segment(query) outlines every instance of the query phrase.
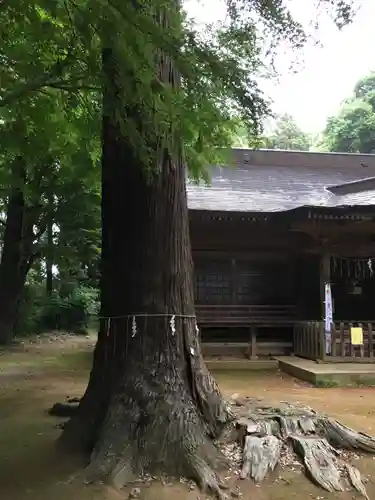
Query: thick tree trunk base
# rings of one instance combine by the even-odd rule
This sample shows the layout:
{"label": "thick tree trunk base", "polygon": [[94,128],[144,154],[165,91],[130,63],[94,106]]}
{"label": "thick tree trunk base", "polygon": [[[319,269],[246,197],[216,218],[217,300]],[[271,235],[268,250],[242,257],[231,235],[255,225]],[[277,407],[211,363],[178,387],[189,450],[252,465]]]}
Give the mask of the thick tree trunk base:
{"label": "thick tree trunk base", "polygon": [[[227,466],[226,459],[215,445],[210,434],[212,430],[200,409],[196,399],[192,396],[184,378],[174,371],[166,377],[165,370],[161,370],[160,376],[156,371],[151,377],[137,379],[130,375],[124,378],[124,382],[113,398],[85,473],[85,483],[102,481],[111,484],[117,488],[121,488],[134,481],[146,472],[153,475],[183,476],[195,481],[203,491],[210,491],[220,498],[224,498],[222,492],[223,485],[216,473]],[[218,411],[213,410],[212,414],[217,413],[223,418],[223,408]]]}
{"label": "thick tree trunk base", "polygon": [[[185,388],[182,379],[171,379],[166,391],[163,380],[156,377],[152,383],[139,380],[131,397],[118,396],[113,402],[88,466],[85,471],[85,479],[87,483],[103,481],[119,488],[136,481],[146,473],[156,476],[163,475],[188,478],[195,481],[203,491],[209,491],[222,500],[227,497],[224,492],[226,488],[217,474],[228,467],[234,469],[239,468],[239,477],[260,482],[279,465],[285,468],[299,460],[307,475],[315,484],[330,492],[343,491],[350,487],[368,499],[359,470],[350,464],[352,454],[375,454],[375,438],[353,430],[326,416],[316,414],[312,409],[283,403],[278,407],[264,404],[258,400],[244,398],[232,400],[231,405],[236,417],[235,427],[227,425],[220,441],[215,441],[208,436],[195,401]],[[233,446],[238,450],[242,450],[242,456],[236,464],[233,460]]]}
{"label": "thick tree trunk base", "polygon": [[14,341],[14,333],[15,315],[13,319],[7,318],[0,318],[0,345],[5,346],[10,346]]}
{"label": "thick tree trunk base", "polygon": [[[213,430],[212,425],[214,410],[209,418],[200,411],[201,404],[193,397],[184,377],[172,369],[167,375],[164,369],[156,370],[147,377],[136,378],[137,374],[124,377],[124,384],[113,399],[86,472],[89,480],[98,480],[109,479],[117,488],[121,488],[131,480],[145,472],[155,475],[165,474],[177,477],[183,476],[195,480],[203,491],[211,491],[221,498],[220,482],[216,472],[225,466],[224,457],[214,445],[210,435]],[[205,403],[210,394],[206,392]],[[203,392],[195,396],[202,398]]]}
{"label": "thick tree trunk base", "polygon": [[146,473],[156,476],[163,475],[188,478],[197,482],[203,491],[211,491],[219,498],[223,498],[222,490],[223,486],[217,473],[228,465],[224,456],[214,442],[234,416],[229,405],[223,398],[218,386],[206,367],[201,356],[198,338],[196,334],[180,344],[179,350],[172,345],[178,339],[167,333],[170,344],[159,352],[144,347],[141,335],[133,341],[133,355],[127,355],[125,367],[121,362],[115,371],[122,370],[122,376],[111,392],[110,380],[116,380],[116,376],[112,377],[100,370],[93,370],[87,390],[77,409],[77,401],[55,404],[50,411],[50,415],[73,416],[65,425],[59,444],[70,451],[91,451],[91,457],[85,473],[85,482],[106,482],[120,488]]}

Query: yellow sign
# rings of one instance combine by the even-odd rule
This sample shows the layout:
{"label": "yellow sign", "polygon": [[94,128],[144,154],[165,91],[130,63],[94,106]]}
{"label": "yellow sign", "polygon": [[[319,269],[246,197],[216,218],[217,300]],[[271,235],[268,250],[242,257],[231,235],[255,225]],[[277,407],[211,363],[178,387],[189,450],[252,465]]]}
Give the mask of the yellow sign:
{"label": "yellow sign", "polygon": [[351,344],[354,345],[363,345],[363,331],[362,327],[351,327],[350,331],[351,337]]}

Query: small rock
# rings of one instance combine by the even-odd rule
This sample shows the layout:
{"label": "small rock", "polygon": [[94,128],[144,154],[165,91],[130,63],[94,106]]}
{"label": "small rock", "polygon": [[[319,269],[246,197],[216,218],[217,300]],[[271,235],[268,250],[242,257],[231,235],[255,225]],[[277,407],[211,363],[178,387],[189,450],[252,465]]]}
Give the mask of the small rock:
{"label": "small rock", "polygon": [[141,492],[140,488],[134,488],[130,491],[129,496],[129,500],[133,500],[138,499],[140,498],[140,494]]}

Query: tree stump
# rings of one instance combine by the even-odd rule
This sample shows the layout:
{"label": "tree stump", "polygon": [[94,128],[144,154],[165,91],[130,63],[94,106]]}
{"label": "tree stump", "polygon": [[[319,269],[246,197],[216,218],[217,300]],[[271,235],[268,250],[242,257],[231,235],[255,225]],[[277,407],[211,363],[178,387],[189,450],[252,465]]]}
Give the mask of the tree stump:
{"label": "tree stump", "polygon": [[327,491],[344,491],[345,487],[352,487],[366,498],[368,498],[360,473],[355,467],[345,461],[340,450],[345,450],[369,454],[375,454],[375,439],[363,433],[354,431],[335,420],[323,415],[319,415],[311,408],[294,405],[284,402],[277,406],[264,405],[261,401],[250,398],[237,399],[231,402],[233,410],[237,416],[236,427],[236,439],[243,449],[241,479],[248,477],[257,482],[262,481],[267,474],[276,468],[283,450],[287,449],[289,453],[294,453],[304,466],[306,474],[312,481]]}

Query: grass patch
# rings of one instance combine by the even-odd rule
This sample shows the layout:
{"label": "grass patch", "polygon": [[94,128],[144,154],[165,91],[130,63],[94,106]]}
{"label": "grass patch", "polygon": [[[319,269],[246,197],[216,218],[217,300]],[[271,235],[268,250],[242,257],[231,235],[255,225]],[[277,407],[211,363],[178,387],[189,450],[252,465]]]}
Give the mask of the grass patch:
{"label": "grass patch", "polygon": [[16,347],[7,348],[0,350],[0,374],[10,374],[25,373],[31,371],[39,372],[44,371],[50,372],[52,370],[57,369],[65,371],[70,371],[85,372],[91,368],[93,353],[93,343],[78,343],[81,341],[73,339],[63,342],[59,338],[55,342],[26,344],[20,348]]}
{"label": "grass patch", "polygon": [[333,388],[340,387],[340,383],[336,380],[331,379],[327,378],[328,379],[319,379],[315,382],[314,386],[318,388]]}
{"label": "grass patch", "polygon": [[364,379],[358,379],[354,381],[353,382],[353,386],[361,388],[362,387],[375,387],[375,377],[367,377]]}
{"label": "grass patch", "polygon": [[0,357],[0,373],[3,371],[12,371],[16,369],[28,371],[32,369],[43,370],[56,369],[78,371],[86,371],[90,369],[92,361],[92,352],[86,351],[76,351],[78,352],[58,353],[55,355],[43,355],[45,356],[30,354],[29,359],[25,359],[25,356],[18,356],[15,354],[3,360]]}
{"label": "grass patch", "polygon": [[318,379],[313,385],[318,388],[335,388],[339,387],[348,388],[356,388],[375,387],[375,377],[370,377],[360,378],[356,379],[352,377],[348,377],[340,381],[335,379],[327,378],[322,379]]}

